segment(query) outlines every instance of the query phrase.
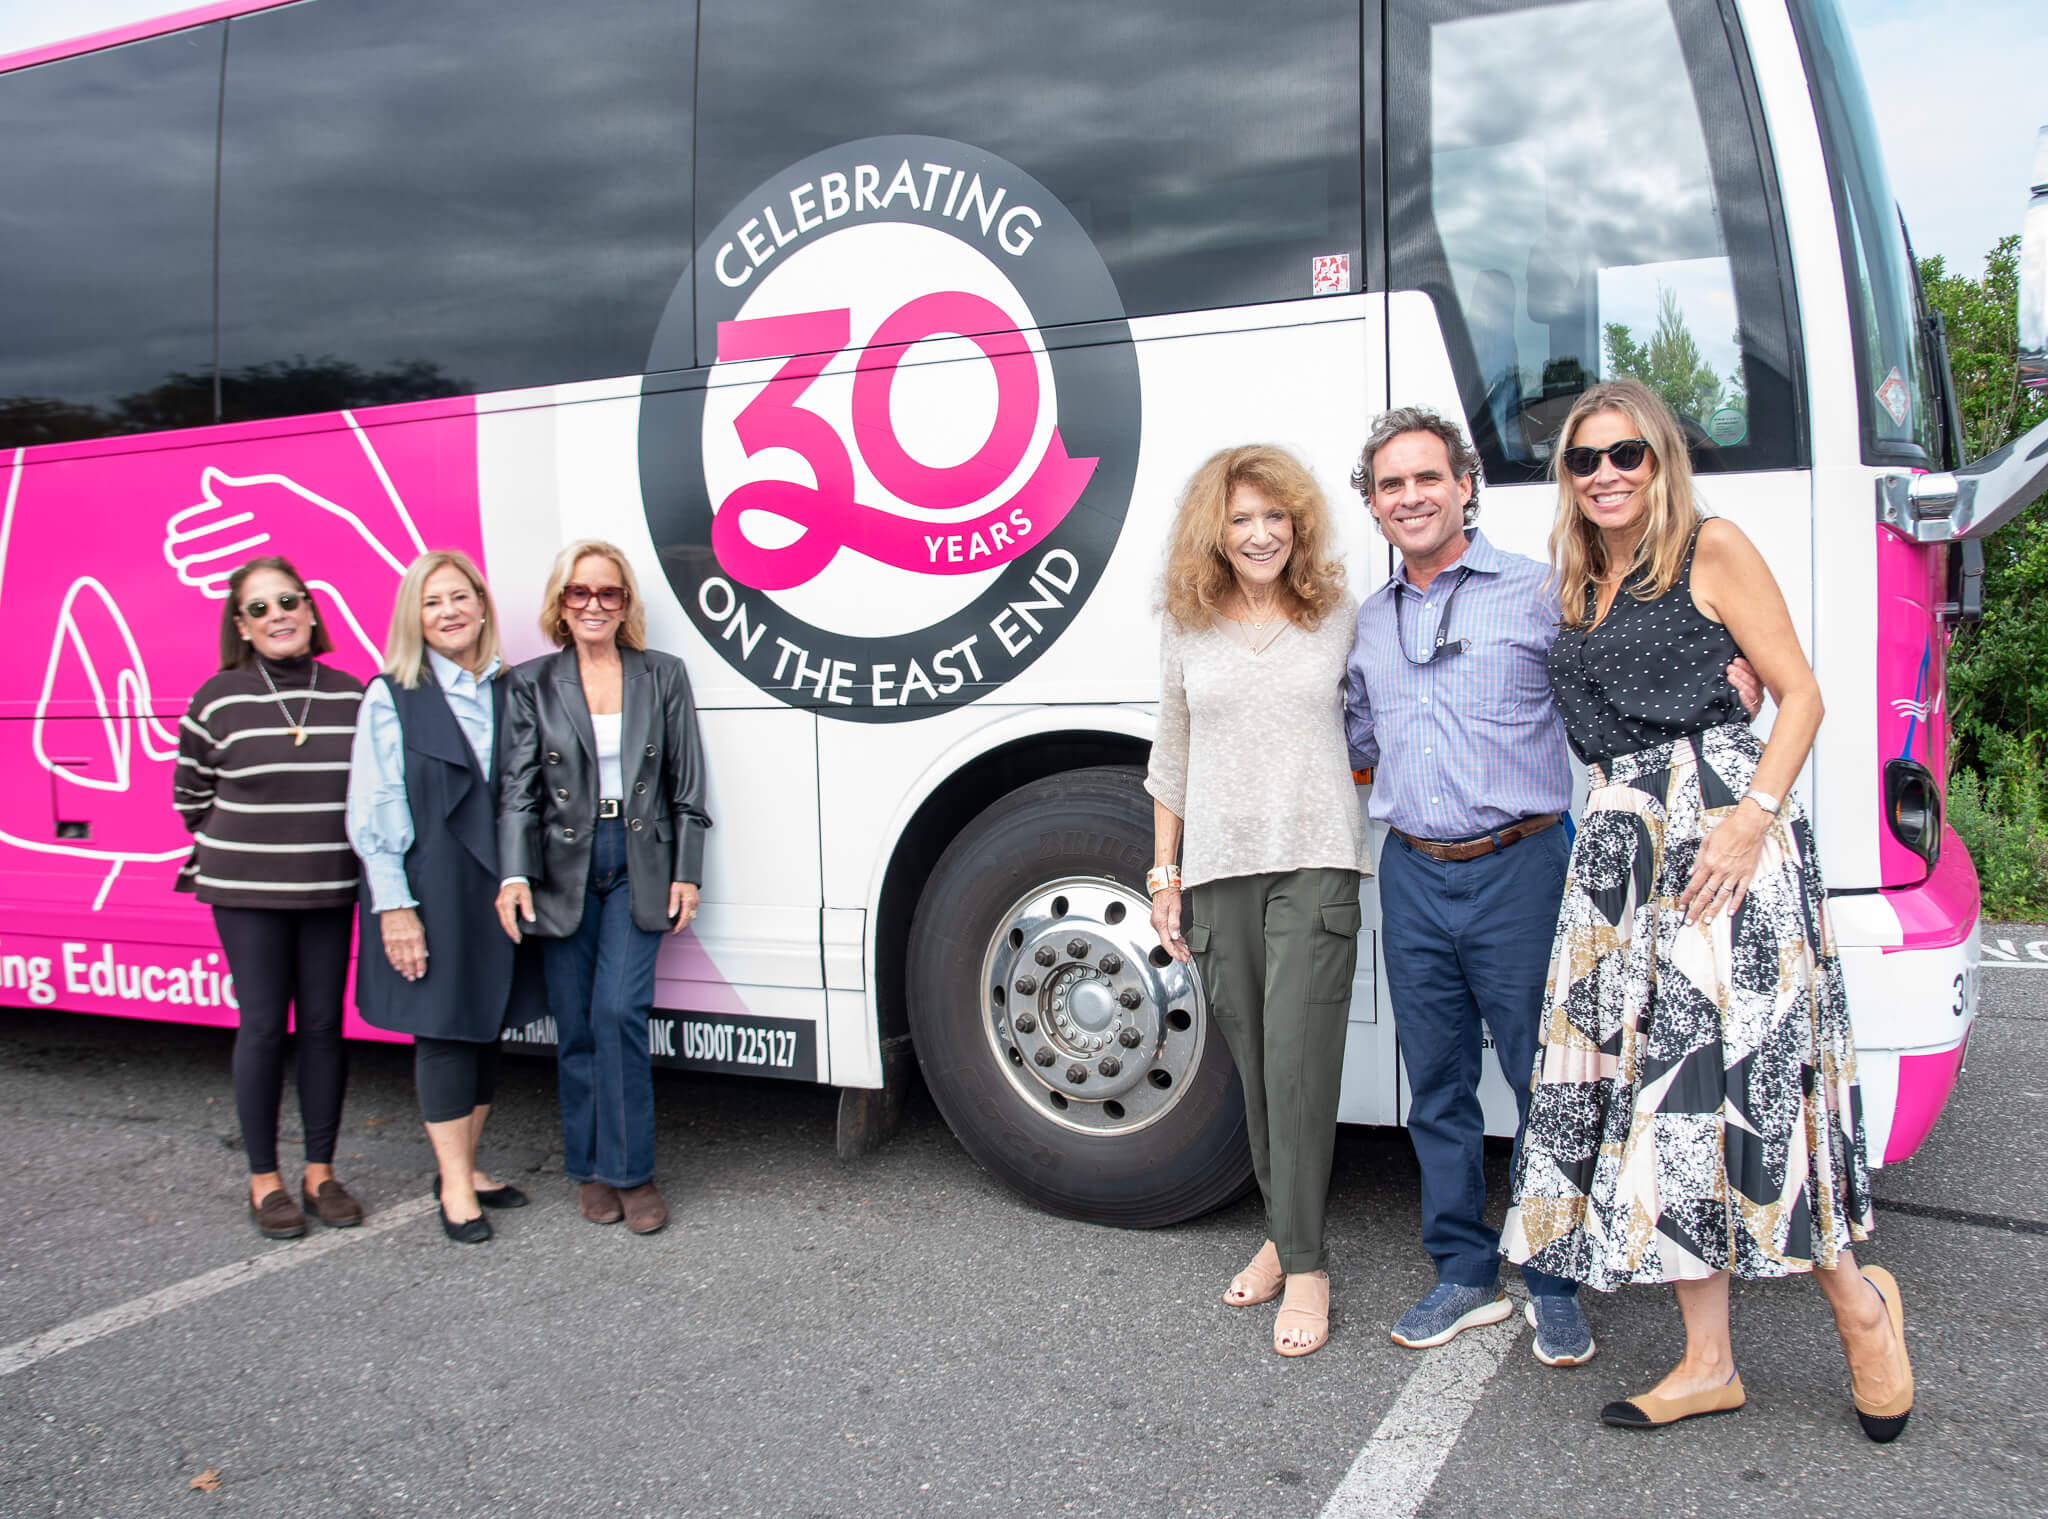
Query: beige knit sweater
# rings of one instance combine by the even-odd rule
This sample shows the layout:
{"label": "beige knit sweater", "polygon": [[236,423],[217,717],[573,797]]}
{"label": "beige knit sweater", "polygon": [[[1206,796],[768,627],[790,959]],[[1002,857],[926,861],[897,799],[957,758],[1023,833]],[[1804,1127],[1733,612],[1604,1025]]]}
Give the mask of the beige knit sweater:
{"label": "beige knit sweater", "polygon": [[1183,887],[1230,877],[1313,868],[1372,870],[1366,823],[1351,773],[1344,729],[1344,682],[1358,604],[1347,594],[1312,633],[1290,624],[1257,656],[1230,623],[1189,631],[1166,617],[1162,633],[1162,692],[1146,784],[1149,793],[1184,820]]}

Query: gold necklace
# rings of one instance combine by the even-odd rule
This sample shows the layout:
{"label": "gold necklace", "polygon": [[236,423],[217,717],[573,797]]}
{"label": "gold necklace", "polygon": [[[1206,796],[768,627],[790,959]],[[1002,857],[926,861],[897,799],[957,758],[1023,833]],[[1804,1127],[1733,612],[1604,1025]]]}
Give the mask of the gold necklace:
{"label": "gold necklace", "polygon": [[295,747],[303,746],[317,683],[318,662],[311,664],[308,691],[304,709],[295,725],[292,720],[292,716],[281,695],[259,655],[258,668],[273,700],[283,716]]}

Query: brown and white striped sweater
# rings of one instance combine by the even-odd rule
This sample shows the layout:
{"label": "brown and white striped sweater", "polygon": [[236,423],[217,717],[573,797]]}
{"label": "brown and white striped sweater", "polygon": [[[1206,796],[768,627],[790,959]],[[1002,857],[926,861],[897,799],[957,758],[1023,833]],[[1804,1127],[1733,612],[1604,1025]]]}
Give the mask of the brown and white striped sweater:
{"label": "brown and white striped sweater", "polygon": [[[200,687],[181,722],[173,801],[196,840],[195,851],[179,876],[178,889],[193,891],[210,906],[304,909],[345,905],[355,901],[359,865],[345,833],[345,806],[353,736],[363,686],[352,676],[303,656],[295,660],[262,662],[282,697],[282,711],[255,663],[217,673]],[[290,729],[306,711],[303,744],[295,743]]]}

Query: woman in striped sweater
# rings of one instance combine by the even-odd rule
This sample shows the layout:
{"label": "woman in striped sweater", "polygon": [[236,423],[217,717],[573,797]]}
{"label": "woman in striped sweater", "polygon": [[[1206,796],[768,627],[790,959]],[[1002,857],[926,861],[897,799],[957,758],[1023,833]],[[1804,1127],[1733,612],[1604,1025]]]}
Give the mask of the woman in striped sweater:
{"label": "woman in striped sweater", "polygon": [[221,668],[194,696],[182,722],[174,801],[196,842],[178,885],[209,905],[233,976],[240,1019],[233,1057],[235,1097],[250,1166],[250,1206],[258,1231],[271,1238],[296,1238],[307,1229],[306,1217],[284,1188],[275,1148],[288,1014],[296,1007],[297,1078],[305,1141],[304,1206],[328,1226],[359,1224],[363,1209],[332,1174],[346,1075],[341,1023],[359,865],[345,833],[345,800],[361,682],[315,659],[334,647],[302,578],[282,557],[249,560],[232,574],[221,624]]}

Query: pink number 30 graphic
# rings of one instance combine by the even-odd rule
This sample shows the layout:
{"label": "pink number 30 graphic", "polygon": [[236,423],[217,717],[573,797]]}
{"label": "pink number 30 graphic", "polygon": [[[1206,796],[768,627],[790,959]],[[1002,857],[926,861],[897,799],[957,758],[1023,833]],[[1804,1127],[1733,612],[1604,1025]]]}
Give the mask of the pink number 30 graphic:
{"label": "pink number 30 graphic", "polygon": [[[1073,509],[1099,460],[1070,458],[1056,427],[1036,468],[1014,494],[974,519],[936,523],[909,520],[856,499],[852,458],[832,424],[799,404],[812,381],[851,344],[851,311],[843,308],[720,322],[717,357],[723,363],[792,354],[738,417],[734,429],[748,457],[778,447],[797,453],[812,469],[815,485],[774,479],[748,482],[728,494],[713,518],[712,547],[721,565],[736,581],[770,592],[807,584],[845,547],[895,567],[926,573],[969,574],[1009,562],[1046,538]],[[929,510],[953,510],[989,496],[1022,462],[1036,425],[1041,391],[1034,356],[1001,307],[969,292],[941,291],[914,298],[883,319],[856,364],[852,400],[853,429],[861,457],[880,485],[905,502]],[[913,344],[940,334],[965,336],[987,358],[997,382],[997,407],[988,435],[971,457],[955,465],[932,466],[913,458],[896,435],[889,402],[899,363]],[[757,511],[798,524],[801,535],[781,548],[764,548],[742,532],[743,518]],[[966,560],[941,556],[948,539],[975,545]]]}

